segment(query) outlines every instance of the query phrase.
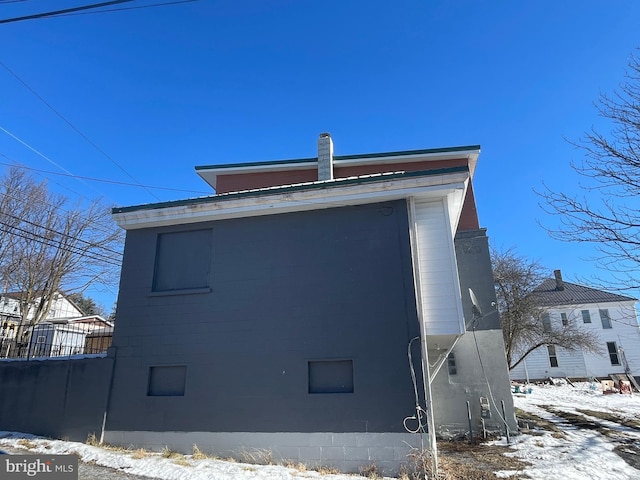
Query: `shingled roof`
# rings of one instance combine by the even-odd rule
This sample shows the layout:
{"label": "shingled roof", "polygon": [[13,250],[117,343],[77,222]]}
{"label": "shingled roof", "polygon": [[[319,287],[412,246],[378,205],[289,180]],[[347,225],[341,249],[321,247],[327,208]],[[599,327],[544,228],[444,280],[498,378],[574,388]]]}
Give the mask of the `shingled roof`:
{"label": "shingled roof", "polygon": [[555,271],[556,278],[548,279],[534,289],[531,295],[536,299],[536,303],[540,306],[579,305],[599,303],[621,302],[636,301],[635,298],[612,293],[563,281],[559,270]]}

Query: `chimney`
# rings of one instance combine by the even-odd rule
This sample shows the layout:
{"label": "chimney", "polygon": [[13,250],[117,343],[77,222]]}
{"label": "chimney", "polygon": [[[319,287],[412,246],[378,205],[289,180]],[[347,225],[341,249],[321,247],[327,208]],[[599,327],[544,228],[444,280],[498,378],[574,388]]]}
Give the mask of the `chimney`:
{"label": "chimney", "polygon": [[556,283],[556,290],[559,291],[563,291],[565,287],[564,288],[564,283],[562,277],[561,270],[554,270],[555,279]]}
{"label": "chimney", "polygon": [[321,133],[318,139],[318,181],[333,180],[333,144],[331,136],[329,133]]}

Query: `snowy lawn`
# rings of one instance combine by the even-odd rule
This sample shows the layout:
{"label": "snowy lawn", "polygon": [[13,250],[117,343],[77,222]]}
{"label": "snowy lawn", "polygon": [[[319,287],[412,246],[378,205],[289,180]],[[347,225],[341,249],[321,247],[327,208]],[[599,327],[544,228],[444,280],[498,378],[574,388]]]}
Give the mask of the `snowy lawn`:
{"label": "snowy lawn", "polygon": [[[600,479],[615,480],[640,479],[640,394],[628,395],[615,394],[603,395],[598,387],[594,390],[589,383],[576,383],[574,388],[570,385],[552,386],[548,385],[534,386],[531,394],[520,395],[513,398],[520,413],[518,417],[528,425],[521,435],[511,437],[511,449],[504,454],[529,463],[520,470],[494,471],[499,478],[527,478],[545,480]],[[364,477],[323,473],[298,466],[258,465],[176,454],[102,448],[75,442],[67,442],[8,432],[0,432],[0,447],[28,449],[30,453],[76,454],[85,462],[91,462],[133,474],[168,480],[219,480],[301,479],[352,480]],[[445,478],[462,478],[453,471],[445,471]],[[497,447],[507,446],[504,438],[490,444]],[[442,459],[453,458],[456,452],[442,452]],[[495,478],[489,471],[472,478]],[[481,451],[483,446],[472,447]]]}
{"label": "snowy lawn", "polygon": [[[582,480],[589,479],[640,479],[640,437],[640,394],[602,394],[598,384],[575,383],[575,388],[567,384],[559,386],[544,385],[534,386],[531,394],[514,396],[515,407],[532,416],[530,432],[512,438],[513,456],[532,465],[519,472],[496,472],[499,477],[508,477],[510,473],[520,477],[523,473],[533,479],[578,479]],[[555,431],[534,427],[535,417],[546,420]],[[614,449],[627,458],[628,463],[615,453]],[[527,422],[528,415],[522,415],[518,417]],[[637,468],[632,467],[629,463],[635,464]],[[500,444],[506,444],[503,438]]]}

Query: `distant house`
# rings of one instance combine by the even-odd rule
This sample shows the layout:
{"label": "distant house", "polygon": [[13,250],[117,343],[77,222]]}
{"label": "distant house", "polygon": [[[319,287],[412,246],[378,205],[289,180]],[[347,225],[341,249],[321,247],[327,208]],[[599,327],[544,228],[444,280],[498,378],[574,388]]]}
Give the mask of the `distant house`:
{"label": "distant house", "polygon": [[[476,430],[484,418],[488,428],[517,431],[501,330],[495,300],[487,238],[478,223],[472,181],[479,152],[479,146],[335,156],[330,135],[320,135],[317,158],[196,167],[197,173],[217,191],[214,196],[113,209],[114,220],[127,231],[113,344],[115,367],[104,436],[106,443],[191,451],[194,443],[205,451],[238,456],[244,451],[268,450],[273,456],[354,471],[373,461],[386,471],[397,470],[413,446],[428,445],[437,435],[451,439],[469,432],[468,407]],[[482,314],[474,314],[469,288],[477,297]]]}
{"label": "distant house", "polygon": [[560,270],[555,270],[555,278],[546,280],[534,290],[533,295],[537,303],[544,311],[543,321],[549,322],[550,328],[561,328],[569,322],[576,322],[580,328],[587,329],[598,336],[602,354],[598,355],[577,350],[573,351],[553,346],[540,347],[529,355],[524,361],[510,372],[511,379],[540,379],[556,377],[587,378],[591,377],[604,378],[612,374],[629,374],[640,378],[640,330],[635,308],[636,299],[564,281]]}
{"label": "distant house", "polygon": [[[30,329],[30,340],[27,348],[23,350],[21,356],[38,357],[50,357],[67,356],[87,353],[88,354],[98,353],[106,351],[106,334],[105,329],[113,329],[112,323],[97,315],[74,318],[51,319],[39,323]],[[98,335],[99,331],[104,335]],[[87,344],[87,337],[90,338]]]}
{"label": "distant house", "polygon": [[[23,357],[30,356],[50,356],[67,355],[71,352],[84,349],[84,336],[93,329],[112,325],[99,316],[85,316],[81,310],[64,294],[56,292],[47,315],[36,326],[26,326],[20,339],[16,337],[21,318],[19,293],[0,293],[0,358],[11,356]],[[29,322],[33,317],[33,312],[29,311],[26,318]]]}

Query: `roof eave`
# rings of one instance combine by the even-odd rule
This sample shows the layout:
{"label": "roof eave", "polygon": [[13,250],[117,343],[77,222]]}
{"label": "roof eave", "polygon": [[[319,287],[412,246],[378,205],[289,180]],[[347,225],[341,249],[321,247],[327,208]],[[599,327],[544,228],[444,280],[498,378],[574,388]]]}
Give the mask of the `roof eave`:
{"label": "roof eave", "polygon": [[[480,151],[480,145],[454,147],[437,149],[404,151],[368,154],[334,156],[333,162],[335,167],[342,167],[378,164],[390,164],[407,162],[430,161],[465,158],[468,160],[471,178],[473,178]],[[317,158],[305,158],[303,159],[247,163],[215,165],[195,166],[196,173],[215,190],[217,183],[217,176],[222,174],[226,175],[301,170],[317,169]]]}
{"label": "roof eave", "polygon": [[462,197],[466,191],[469,173],[466,169],[453,169],[449,173],[417,175],[383,176],[363,182],[335,181],[255,192],[246,192],[242,194],[197,199],[187,202],[178,202],[161,205],[151,205],[113,210],[113,217],[117,224],[126,230],[182,224],[301,211],[394,200],[413,196],[441,198],[450,194]]}

